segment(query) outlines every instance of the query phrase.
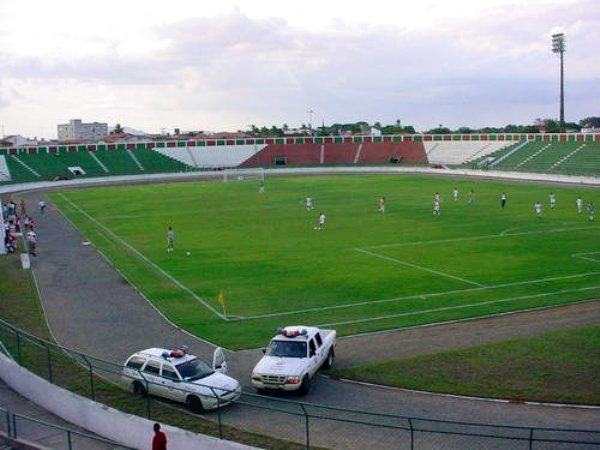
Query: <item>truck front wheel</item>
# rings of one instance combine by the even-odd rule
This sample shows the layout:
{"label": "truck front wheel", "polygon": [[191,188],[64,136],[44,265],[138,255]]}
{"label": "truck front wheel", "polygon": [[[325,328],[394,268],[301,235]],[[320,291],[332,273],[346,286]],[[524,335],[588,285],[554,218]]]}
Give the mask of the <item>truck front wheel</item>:
{"label": "truck front wheel", "polygon": [[310,389],[310,385],[311,381],[308,375],[305,375],[302,380],[301,386],[300,387],[298,391],[299,396],[303,396],[307,395]]}

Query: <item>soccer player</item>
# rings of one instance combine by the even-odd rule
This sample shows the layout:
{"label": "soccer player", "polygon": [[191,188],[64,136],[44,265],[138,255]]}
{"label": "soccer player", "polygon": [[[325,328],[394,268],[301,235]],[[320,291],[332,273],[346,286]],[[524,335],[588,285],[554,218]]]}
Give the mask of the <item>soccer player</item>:
{"label": "soccer player", "polygon": [[168,253],[173,252],[174,250],[174,232],[171,226],[169,226],[167,232],[167,249]]}
{"label": "soccer player", "polygon": [[385,197],[382,196],[379,200],[378,212],[383,213],[385,213],[385,201],[386,203]]}
{"label": "soccer player", "polygon": [[457,187],[456,186],[453,190],[453,197],[455,202],[458,201],[459,193],[459,191]]}
{"label": "soccer player", "polygon": [[259,193],[264,193],[265,191],[265,185],[264,180],[261,180],[259,187]]}
{"label": "soccer player", "polygon": [[542,210],[542,206],[541,202],[537,201],[534,205],[534,209],[537,217],[540,218],[541,218]]}
{"label": "soccer player", "polygon": [[505,193],[506,192],[502,192],[501,197],[501,207],[504,208],[506,204],[507,197]]}
{"label": "soccer player", "polygon": [[475,194],[473,189],[472,188],[469,192],[468,197],[468,203],[469,205],[473,205],[475,201]]}
{"label": "soccer player", "polygon": [[435,198],[434,196],[433,212],[433,216],[440,216],[441,212],[441,203],[439,197]]}
{"label": "soccer player", "polygon": [[578,196],[578,197],[576,200],[576,204],[579,216],[580,215],[582,215],[583,211],[583,205],[584,203],[582,198],[580,197],[582,196]]}
{"label": "soccer player", "polygon": [[593,221],[594,220],[595,208],[592,202],[593,201],[589,201],[587,208],[588,210],[588,219],[589,221]]}
{"label": "soccer player", "polygon": [[307,210],[308,211],[310,211],[314,209],[313,197],[308,196],[305,198],[305,202]]}
{"label": "soccer player", "polygon": [[317,226],[316,224],[315,229],[320,230],[323,228],[326,220],[326,217],[324,213],[322,212],[321,212],[318,217],[317,222]]}
{"label": "soccer player", "polygon": [[554,193],[552,191],[549,195],[550,208],[554,208],[556,204],[556,197]]}

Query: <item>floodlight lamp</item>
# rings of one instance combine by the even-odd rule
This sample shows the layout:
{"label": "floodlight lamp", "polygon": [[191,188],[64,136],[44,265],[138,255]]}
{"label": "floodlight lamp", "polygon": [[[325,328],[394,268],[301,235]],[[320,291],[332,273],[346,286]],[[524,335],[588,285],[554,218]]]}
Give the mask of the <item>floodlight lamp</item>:
{"label": "floodlight lamp", "polygon": [[565,50],[565,38],[564,33],[560,33],[552,35],[552,51],[555,53],[563,53]]}

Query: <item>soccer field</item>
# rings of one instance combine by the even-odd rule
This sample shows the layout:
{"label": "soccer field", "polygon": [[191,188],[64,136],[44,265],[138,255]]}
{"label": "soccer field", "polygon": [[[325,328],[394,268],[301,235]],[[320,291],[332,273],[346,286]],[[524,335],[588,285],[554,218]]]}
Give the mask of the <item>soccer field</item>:
{"label": "soccer field", "polygon": [[[336,328],[342,336],[488,315],[590,299],[600,296],[600,223],[588,221],[587,209],[579,216],[574,203],[578,195],[599,204],[598,191],[584,188],[404,175],[267,177],[265,193],[259,193],[258,181],[207,182],[145,185],[75,190],[50,194],[53,201],[146,297],[171,320],[194,334],[231,349],[264,346],[277,326],[300,323]],[[167,254],[165,233],[169,225],[175,230],[175,251]],[[441,216],[432,216],[434,192],[441,195]],[[328,217],[322,230],[314,230],[320,211]],[[533,205],[538,199],[543,205],[542,217],[536,217]],[[308,196],[314,198],[316,208],[308,212],[304,200]],[[386,213],[378,213],[378,199],[386,196]],[[557,207],[549,208],[549,192],[556,193]],[[509,197],[505,209],[499,205],[502,191]],[[473,188],[475,201],[469,205],[466,194]],[[454,186],[461,192],[456,202],[451,195]]]}

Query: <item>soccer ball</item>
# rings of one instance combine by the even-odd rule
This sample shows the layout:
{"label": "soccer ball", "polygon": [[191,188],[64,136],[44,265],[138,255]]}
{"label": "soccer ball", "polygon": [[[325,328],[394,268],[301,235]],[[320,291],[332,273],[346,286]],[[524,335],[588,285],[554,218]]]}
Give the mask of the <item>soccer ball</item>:
{"label": "soccer ball", "polygon": [[191,252],[187,251],[186,254],[186,256],[190,256],[191,254]]}

